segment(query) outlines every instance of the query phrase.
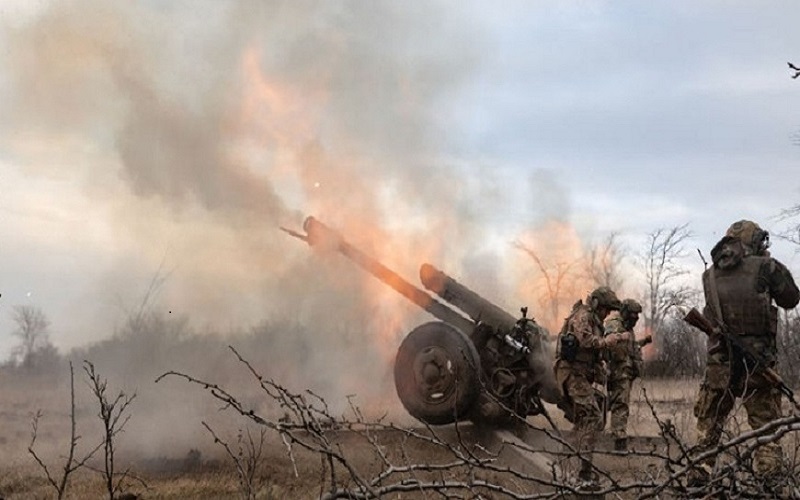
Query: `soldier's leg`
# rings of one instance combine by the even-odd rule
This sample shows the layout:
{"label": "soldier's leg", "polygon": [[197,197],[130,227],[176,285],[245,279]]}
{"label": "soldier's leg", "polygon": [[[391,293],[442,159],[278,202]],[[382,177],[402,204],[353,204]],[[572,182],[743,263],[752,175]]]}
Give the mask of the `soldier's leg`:
{"label": "soldier's leg", "polygon": [[567,379],[564,385],[566,391],[569,395],[573,402],[574,426],[576,437],[576,447],[579,451],[581,456],[581,471],[580,476],[585,479],[593,479],[595,475],[592,470],[592,452],[595,445],[597,432],[602,431],[602,414],[594,394],[594,390],[584,373],[572,373]]}
{"label": "soldier's leg", "polygon": [[[781,393],[759,375],[754,375],[748,385],[748,390],[744,398],[744,405],[747,412],[749,425],[753,429],[757,429],[782,416],[781,405]],[[769,478],[780,474],[783,461],[782,450],[778,442],[764,444],[755,450],[753,460],[753,467],[756,474],[762,477]]]}
{"label": "soldier's leg", "polygon": [[629,404],[632,382],[631,378],[623,377],[612,379],[609,383],[609,400],[610,422],[610,432],[615,439],[623,439],[627,437],[627,424],[629,416]]}
{"label": "soldier's leg", "polygon": [[[735,398],[729,387],[729,369],[727,365],[709,364],[706,369],[705,377],[698,394],[698,398],[694,407],[694,414],[697,419],[697,442],[696,449],[698,454],[713,449],[719,443],[725,421],[733,407]],[[704,474],[710,473],[716,461],[714,457],[710,457],[702,462]]]}
{"label": "soldier's leg", "polygon": [[557,407],[562,410],[567,421],[574,425],[574,405],[567,389],[567,381],[572,371],[563,363],[559,361],[554,368],[556,383],[561,393],[561,396],[557,404]]}

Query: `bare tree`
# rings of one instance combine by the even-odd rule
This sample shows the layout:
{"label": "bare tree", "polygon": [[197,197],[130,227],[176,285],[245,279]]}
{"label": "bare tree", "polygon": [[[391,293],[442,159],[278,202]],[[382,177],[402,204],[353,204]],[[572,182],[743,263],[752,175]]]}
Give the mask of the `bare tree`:
{"label": "bare tree", "polygon": [[573,286],[578,269],[579,259],[566,262],[559,261],[552,264],[546,264],[533,249],[520,241],[515,241],[513,245],[529,256],[535,263],[543,280],[544,286],[539,299],[541,307],[545,312],[544,323],[550,325],[559,325],[563,319],[561,315],[561,306],[566,301],[574,301]]}
{"label": "bare tree", "polygon": [[13,318],[12,318],[17,328],[11,333],[20,340],[20,344],[14,351],[24,367],[31,367],[33,360],[33,356],[38,350],[47,348],[51,345],[49,339],[49,334],[48,330],[50,323],[43,311],[39,307],[28,305],[18,305],[13,307]]}
{"label": "bare tree", "polygon": [[[780,238],[800,247],[800,223],[797,219],[800,214],[800,203],[789,208],[782,211],[778,217],[781,221],[792,221],[786,229],[776,234]],[[798,144],[800,144],[800,137],[798,137]]]}
{"label": "bare tree", "polygon": [[647,235],[647,245],[643,253],[639,257],[639,263],[643,270],[646,282],[646,289],[644,295],[644,323],[647,330],[655,333],[659,331],[664,320],[673,308],[685,305],[696,295],[697,291],[688,285],[681,283],[680,278],[688,274],[689,270],[682,266],[680,261],[689,255],[685,245],[692,236],[687,224],[667,228],[659,228]]}
{"label": "bare tree", "polygon": [[797,387],[800,382],[800,367],[796,361],[800,356],[800,311],[795,309],[791,310],[783,310],[779,314],[778,334],[776,338],[777,343],[778,361],[778,365],[788,384],[793,387]]}
{"label": "bare tree", "polygon": [[622,289],[623,279],[620,273],[620,267],[623,257],[623,253],[619,241],[619,234],[614,232],[608,235],[600,244],[592,246],[588,249],[586,264],[586,273],[589,278],[596,287],[603,286],[607,286],[614,290]]}
{"label": "bare tree", "polygon": [[110,500],[114,499],[115,494],[121,490],[124,481],[129,475],[129,469],[117,473],[115,461],[115,438],[124,428],[130,418],[130,414],[126,414],[126,410],[135,398],[137,394],[127,395],[123,392],[119,392],[112,400],[107,393],[107,380],[102,379],[91,362],[84,360],[84,370],[87,374],[92,392],[100,406],[98,416],[102,422],[104,431],[102,445],[104,452],[104,465],[101,471]]}
{"label": "bare tree", "polygon": [[72,362],[69,363],[70,375],[70,399],[71,403],[70,412],[70,419],[71,427],[70,442],[67,455],[66,460],[62,467],[61,477],[57,479],[52,473],[41,457],[37,453],[34,448],[38,433],[38,425],[42,415],[42,411],[37,411],[32,418],[32,428],[31,441],[27,450],[39,466],[44,472],[49,484],[56,490],[56,496],[59,500],[63,498],[67,489],[69,478],[72,473],[84,466],[99,449],[101,445],[98,445],[92,449],[80,459],[75,458],[77,446],[80,439],[76,432],[75,392],[74,387],[74,372]]}

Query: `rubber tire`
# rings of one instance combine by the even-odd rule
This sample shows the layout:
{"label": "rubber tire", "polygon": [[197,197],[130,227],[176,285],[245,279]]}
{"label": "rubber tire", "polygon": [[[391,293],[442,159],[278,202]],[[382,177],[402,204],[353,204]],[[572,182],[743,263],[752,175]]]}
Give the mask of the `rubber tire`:
{"label": "rubber tire", "polygon": [[[469,418],[470,411],[480,391],[480,360],[472,341],[463,333],[454,327],[444,322],[430,322],[419,326],[410,332],[401,343],[395,359],[394,376],[397,393],[402,404],[411,415],[419,420],[432,425],[443,425]],[[448,370],[447,380],[443,382],[446,388],[438,397],[432,398],[418,381],[416,365],[431,352],[435,352],[438,360],[445,359]]]}

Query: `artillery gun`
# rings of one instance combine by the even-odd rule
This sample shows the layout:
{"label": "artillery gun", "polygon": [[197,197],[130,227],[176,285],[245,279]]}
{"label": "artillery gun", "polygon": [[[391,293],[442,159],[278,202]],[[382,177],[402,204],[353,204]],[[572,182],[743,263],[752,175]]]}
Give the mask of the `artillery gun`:
{"label": "artillery gun", "polygon": [[414,328],[401,342],[395,359],[394,380],[398,396],[405,409],[414,417],[429,424],[440,425],[466,420],[482,423],[502,424],[512,421],[515,416],[523,418],[545,412],[542,402],[557,403],[561,397],[552,372],[552,348],[548,332],[527,315],[527,308],[521,308],[522,316],[518,319],[429,264],[421,264],[420,279],[424,287],[451,305],[446,305],[344,240],[339,233],[312,217],[308,217],[303,224],[304,234],[285,228],[281,229],[315,247],[321,246],[339,252],[437,319]]}

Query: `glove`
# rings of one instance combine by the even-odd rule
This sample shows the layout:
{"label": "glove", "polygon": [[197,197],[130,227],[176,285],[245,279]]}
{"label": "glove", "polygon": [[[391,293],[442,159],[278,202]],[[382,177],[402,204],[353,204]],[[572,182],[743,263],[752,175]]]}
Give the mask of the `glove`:
{"label": "glove", "polygon": [[608,348],[612,347],[621,342],[630,341],[631,337],[631,332],[621,332],[607,335],[603,338],[604,342],[604,347]]}

